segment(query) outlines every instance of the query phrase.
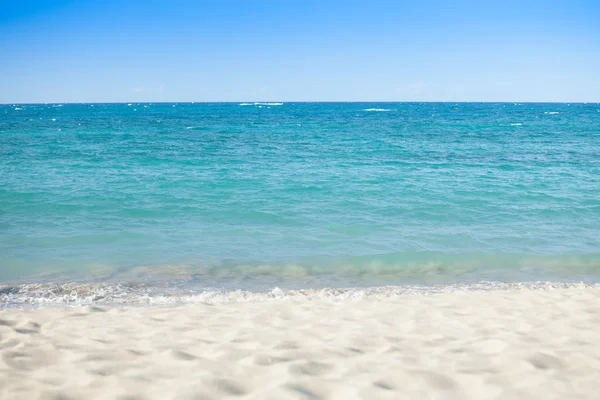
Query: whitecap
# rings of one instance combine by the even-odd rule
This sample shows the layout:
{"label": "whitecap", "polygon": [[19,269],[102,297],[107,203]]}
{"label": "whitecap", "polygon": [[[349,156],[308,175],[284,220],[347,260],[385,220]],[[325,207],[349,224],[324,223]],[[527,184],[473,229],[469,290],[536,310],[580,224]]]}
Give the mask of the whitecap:
{"label": "whitecap", "polygon": [[263,106],[281,106],[285,103],[271,102],[255,102],[254,105]]}
{"label": "whitecap", "polygon": [[254,104],[250,103],[241,103],[238,105],[243,106],[250,106]]}
{"label": "whitecap", "polygon": [[53,118],[50,120],[55,121],[56,121],[56,118]]}
{"label": "whitecap", "polygon": [[128,103],[127,106],[132,106],[132,104],[130,103]]}
{"label": "whitecap", "polygon": [[24,109],[17,107],[14,108],[15,111],[22,110]]}
{"label": "whitecap", "polygon": [[549,115],[553,115],[560,114],[560,112],[554,111],[548,111],[544,112],[544,114]]}
{"label": "whitecap", "polygon": [[366,109],[363,109],[363,111],[374,112],[387,112],[391,111],[391,109],[377,108],[370,108]]}
{"label": "whitecap", "polygon": [[522,123],[512,123],[509,125],[514,126],[522,126]]}

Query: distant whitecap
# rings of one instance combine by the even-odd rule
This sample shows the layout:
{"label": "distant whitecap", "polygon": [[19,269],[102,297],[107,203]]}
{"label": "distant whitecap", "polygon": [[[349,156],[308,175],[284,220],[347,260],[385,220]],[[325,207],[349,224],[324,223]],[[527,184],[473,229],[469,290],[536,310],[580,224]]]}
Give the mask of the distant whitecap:
{"label": "distant whitecap", "polygon": [[255,102],[254,105],[263,106],[281,106],[285,103],[281,103],[273,102],[271,103],[267,102]]}
{"label": "distant whitecap", "polygon": [[363,111],[374,112],[387,112],[391,111],[391,109],[377,108],[370,108],[366,109],[363,109]]}
{"label": "distant whitecap", "polygon": [[522,126],[522,123],[512,123],[509,125],[514,126]]}
{"label": "distant whitecap", "polygon": [[544,112],[544,114],[549,115],[553,115],[560,114],[560,112],[554,111],[548,111]]}

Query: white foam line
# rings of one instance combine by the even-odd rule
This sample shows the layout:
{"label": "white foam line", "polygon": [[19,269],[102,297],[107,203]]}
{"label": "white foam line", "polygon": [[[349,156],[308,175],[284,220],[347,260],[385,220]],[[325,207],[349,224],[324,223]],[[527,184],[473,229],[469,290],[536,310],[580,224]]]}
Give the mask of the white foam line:
{"label": "white foam line", "polygon": [[296,290],[275,288],[266,292],[255,292],[243,290],[232,290],[206,289],[194,294],[184,294],[180,293],[168,294],[155,293],[156,289],[149,286],[126,284],[80,284],[74,283],[60,284],[38,284],[0,287],[0,308],[17,308],[46,306],[57,307],[66,307],[96,305],[159,305],[205,303],[210,304],[256,302],[284,300],[288,299],[299,300],[325,299],[342,301],[369,298],[386,298],[409,295],[430,295],[444,293],[501,290],[550,290],[568,288],[600,288],[600,284],[543,282],[520,282],[514,283],[483,281],[476,283],[470,283],[428,286],[391,286],[356,288],[346,288],[304,289]]}

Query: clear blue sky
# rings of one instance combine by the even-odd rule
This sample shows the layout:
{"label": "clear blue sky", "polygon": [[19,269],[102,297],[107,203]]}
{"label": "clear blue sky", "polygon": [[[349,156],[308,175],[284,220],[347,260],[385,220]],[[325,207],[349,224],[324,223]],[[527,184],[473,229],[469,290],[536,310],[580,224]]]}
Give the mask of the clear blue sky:
{"label": "clear blue sky", "polygon": [[377,1],[329,0],[204,0],[192,1],[113,0],[77,1],[53,0],[28,1],[0,0],[0,103],[41,102],[160,101],[573,101],[600,102],[600,0],[503,0],[381,0]]}

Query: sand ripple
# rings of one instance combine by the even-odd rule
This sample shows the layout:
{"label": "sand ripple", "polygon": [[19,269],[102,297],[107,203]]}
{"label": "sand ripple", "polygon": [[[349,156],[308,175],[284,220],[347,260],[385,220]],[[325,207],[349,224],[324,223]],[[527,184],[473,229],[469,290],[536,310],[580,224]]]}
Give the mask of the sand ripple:
{"label": "sand ripple", "polygon": [[286,297],[274,301],[142,307],[112,307],[96,306],[26,310],[0,310],[0,399],[66,398],[71,399],[216,399],[220,398],[281,399],[596,399],[600,368],[600,349],[597,338],[600,327],[600,288],[569,287],[550,290],[517,290],[439,293],[428,296],[415,295],[377,296],[343,299]]}

